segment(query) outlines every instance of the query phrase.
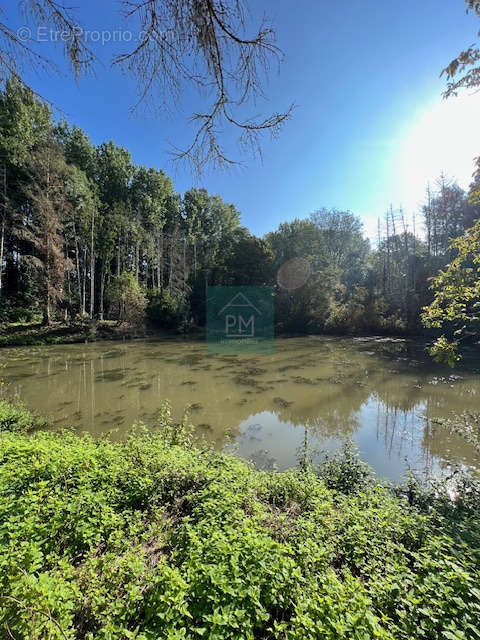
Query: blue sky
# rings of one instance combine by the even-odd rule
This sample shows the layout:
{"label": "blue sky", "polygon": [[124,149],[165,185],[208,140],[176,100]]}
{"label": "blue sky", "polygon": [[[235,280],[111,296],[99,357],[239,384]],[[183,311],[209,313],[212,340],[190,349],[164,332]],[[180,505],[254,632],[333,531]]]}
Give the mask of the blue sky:
{"label": "blue sky", "polygon": [[[84,129],[96,144],[108,139],[129,149],[135,163],[164,169],[173,178],[177,190],[182,192],[193,185],[204,187],[236,205],[242,214],[242,223],[260,236],[284,221],[305,216],[322,206],[349,209],[364,220],[367,234],[373,236],[377,220],[391,203],[404,206],[409,215],[421,201],[425,180],[433,180],[442,169],[466,187],[473,167],[473,157],[480,154],[480,93],[441,104],[444,81],[438,78],[440,70],[462,49],[476,40],[480,22],[472,15],[466,15],[464,0],[260,0],[249,0],[255,12],[265,12],[276,27],[278,44],[286,54],[279,75],[273,74],[266,88],[268,102],[259,106],[267,112],[284,110],[292,101],[297,105],[294,115],[277,140],[264,139],[263,160],[246,158],[246,167],[225,172],[207,171],[198,181],[185,166],[171,165],[169,141],[186,145],[191,135],[187,117],[200,106],[199,99],[189,92],[177,112],[152,114],[141,110],[132,116],[128,109],[136,102],[135,80],[108,65],[116,45],[95,46],[101,62],[95,76],[83,77],[75,84],[61,58],[61,49],[45,41],[38,44],[39,50],[54,58],[65,72],[59,75],[25,74],[33,87],[64,110],[66,118]],[[117,29],[124,25],[118,14],[119,2],[83,0],[77,12],[80,22],[90,30]],[[16,29],[24,23],[17,13],[17,2],[10,0],[5,16]]]}

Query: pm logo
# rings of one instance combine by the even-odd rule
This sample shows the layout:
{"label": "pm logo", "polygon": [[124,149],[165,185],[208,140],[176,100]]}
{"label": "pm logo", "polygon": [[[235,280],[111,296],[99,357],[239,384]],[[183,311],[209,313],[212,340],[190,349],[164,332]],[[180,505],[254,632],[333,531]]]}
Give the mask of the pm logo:
{"label": "pm logo", "polygon": [[219,315],[224,314],[225,320],[225,336],[232,338],[237,338],[254,337],[255,333],[255,316],[261,316],[261,312],[243,293],[239,292],[219,311]]}
{"label": "pm logo", "polygon": [[212,353],[271,353],[273,349],[273,288],[260,286],[256,287],[207,287],[207,350]]}

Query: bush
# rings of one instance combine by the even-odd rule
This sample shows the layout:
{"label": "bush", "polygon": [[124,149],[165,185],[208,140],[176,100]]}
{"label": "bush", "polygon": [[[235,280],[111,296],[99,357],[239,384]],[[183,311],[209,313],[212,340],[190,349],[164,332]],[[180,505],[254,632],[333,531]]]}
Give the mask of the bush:
{"label": "bush", "polygon": [[7,304],[3,304],[0,308],[0,322],[9,323],[30,323],[41,320],[41,314],[36,310],[19,306],[14,306]]}
{"label": "bush", "polygon": [[[324,481],[310,471],[260,472],[232,456],[199,449],[187,442],[182,424],[173,428],[167,410],[159,421],[159,432],[136,431],[126,442],[117,443],[69,433],[37,432],[30,436],[5,432],[0,440],[0,635],[5,638],[111,640],[195,639],[228,640],[275,638],[285,640],[381,638],[391,640],[474,638],[480,634],[479,545],[467,543],[435,508],[426,512],[386,489],[366,482],[352,491],[352,480],[341,480],[345,472],[326,473]],[[470,527],[479,530],[479,512],[469,520]],[[365,473],[357,471],[352,476],[363,478]]]}
{"label": "bush", "polygon": [[320,478],[322,478],[328,488],[334,491],[350,494],[363,490],[368,486],[372,484],[373,478],[371,469],[367,464],[360,460],[358,451],[352,442],[346,442],[341,450],[330,456],[327,454],[322,464],[318,467],[317,472]]}
{"label": "bush", "polygon": [[15,406],[4,400],[0,400],[0,433],[6,431],[20,433],[25,433],[36,429],[43,428],[48,424],[45,420],[35,415],[25,408],[21,406]]}
{"label": "bush", "polygon": [[158,327],[170,330],[177,330],[182,326],[184,315],[181,302],[177,299],[170,295],[168,291],[165,290],[161,292],[155,292],[150,294],[146,313],[149,320]]}

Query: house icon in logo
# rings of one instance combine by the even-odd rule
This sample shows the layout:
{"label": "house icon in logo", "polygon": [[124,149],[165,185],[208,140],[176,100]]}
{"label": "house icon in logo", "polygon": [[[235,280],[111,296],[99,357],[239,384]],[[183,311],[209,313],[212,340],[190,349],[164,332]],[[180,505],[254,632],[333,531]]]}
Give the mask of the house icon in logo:
{"label": "house icon in logo", "polygon": [[255,334],[255,315],[261,315],[261,312],[243,293],[239,292],[218,312],[218,315],[224,315],[225,319],[225,335],[230,338],[238,338],[253,337]]}

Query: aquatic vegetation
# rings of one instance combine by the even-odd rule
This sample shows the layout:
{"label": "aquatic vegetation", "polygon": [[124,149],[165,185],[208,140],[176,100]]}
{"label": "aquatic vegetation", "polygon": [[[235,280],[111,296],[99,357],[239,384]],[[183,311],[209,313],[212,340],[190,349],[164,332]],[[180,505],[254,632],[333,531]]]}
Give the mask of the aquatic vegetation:
{"label": "aquatic vegetation", "polygon": [[284,365],[286,366],[279,367],[278,370],[280,372],[284,372],[290,370],[294,370],[299,368],[298,365]]}
{"label": "aquatic vegetation", "polygon": [[274,397],[273,399],[273,403],[283,408],[287,408],[291,406],[294,403],[292,402],[286,401],[286,400],[280,397]]}
{"label": "aquatic vegetation", "polygon": [[205,355],[193,352],[189,354],[183,355],[181,357],[174,359],[178,364],[183,365],[197,365],[201,363],[205,360]]}
{"label": "aquatic vegetation", "polygon": [[103,352],[101,355],[102,358],[107,359],[113,358],[117,358],[125,354],[125,351],[121,349],[113,349],[106,352]]}
{"label": "aquatic vegetation", "polygon": [[[15,424],[0,437],[0,564],[0,637],[68,639],[96,638],[149,640],[155,638],[237,640],[251,638],[302,640],[346,638],[396,640],[430,640],[479,637],[480,629],[480,515],[471,483],[464,497],[461,486],[454,503],[411,484],[396,492],[375,483],[367,469],[348,451],[329,460],[322,468],[281,472],[258,471],[236,457],[193,446],[186,422],[174,423],[167,407],[159,415],[157,434],[139,428],[123,443],[65,432],[24,435]],[[259,463],[273,463],[261,449],[254,455]]]}
{"label": "aquatic vegetation", "polygon": [[261,375],[268,372],[266,371],[268,370],[257,367],[243,367],[242,370],[242,374],[248,377]]}
{"label": "aquatic vegetation", "polygon": [[314,385],[315,381],[309,378],[308,378],[301,376],[295,376],[291,378],[294,383],[299,384],[303,384]]}
{"label": "aquatic vegetation", "polygon": [[242,375],[236,375],[233,379],[234,382],[239,385],[251,387],[255,387],[259,385],[259,382],[253,378]]}
{"label": "aquatic vegetation", "polygon": [[111,370],[113,371],[106,371],[97,375],[95,379],[99,382],[106,381],[117,381],[125,379],[125,373],[122,371],[117,371]]}

